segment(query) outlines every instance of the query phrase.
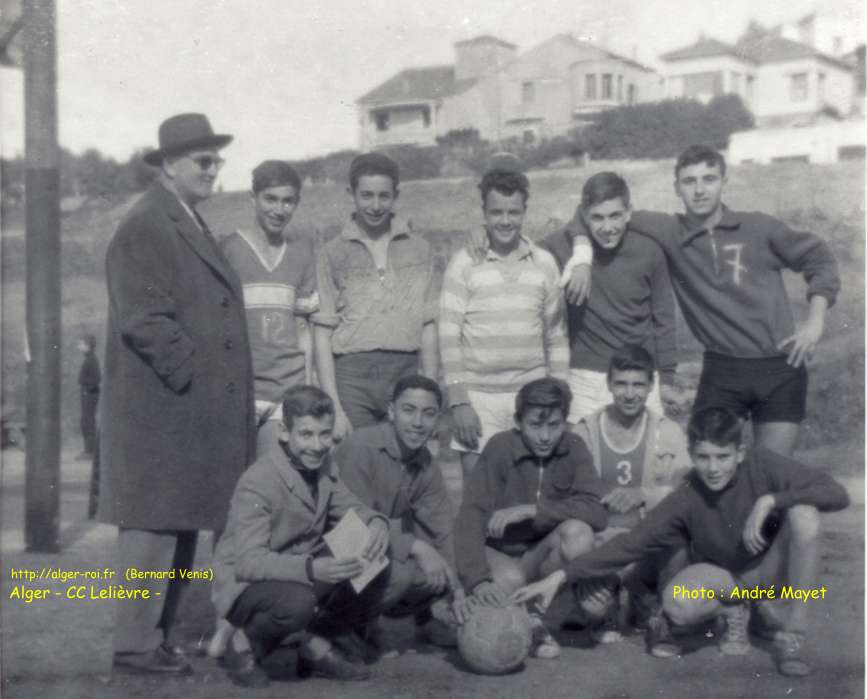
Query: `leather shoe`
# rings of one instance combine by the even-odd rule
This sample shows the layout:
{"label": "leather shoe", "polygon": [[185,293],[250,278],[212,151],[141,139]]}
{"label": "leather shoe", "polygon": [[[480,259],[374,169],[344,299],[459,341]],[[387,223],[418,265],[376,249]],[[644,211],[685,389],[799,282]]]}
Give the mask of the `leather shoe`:
{"label": "leather shoe", "polygon": [[252,650],[237,651],[231,641],[227,645],[223,658],[223,662],[230,680],[237,686],[248,688],[266,688],[270,683],[267,673],[257,663]]}
{"label": "leather shoe", "polygon": [[297,672],[299,678],[305,678],[313,676],[339,680],[354,681],[369,679],[370,673],[366,668],[352,663],[342,657],[333,647],[322,658],[314,659],[299,655]]}
{"label": "leather shoe", "polygon": [[115,653],[113,659],[113,671],[126,674],[170,676],[186,676],[192,674],[192,668],[184,655],[177,655],[162,645],[150,653]]}

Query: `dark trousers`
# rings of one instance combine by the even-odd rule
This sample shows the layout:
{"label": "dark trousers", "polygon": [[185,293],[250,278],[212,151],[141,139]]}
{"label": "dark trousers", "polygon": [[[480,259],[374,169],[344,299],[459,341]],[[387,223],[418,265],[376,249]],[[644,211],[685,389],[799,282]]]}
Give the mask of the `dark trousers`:
{"label": "dark trousers", "polygon": [[[119,528],[117,562],[117,578],[127,589],[148,591],[148,598],[121,600],[117,601],[114,640],[115,653],[143,653],[153,651],[163,642],[172,643],[171,635],[182,594],[189,585],[189,579],[181,579],[177,572],[181,569],[191,569],[194,563],[198,531],[155,531]],[[175,579],[134,578],[126,581],[126,571],[133,568],[142,572],[176,570]]]}
{"label": "dark trousers", "polygon": [[89,454],[95,454],[97,442],[96,431],[96,413],[99,397],[99,392],[92,392],[82,388],[80,394],[80,426],[83,438],[84,447],[83,451]]}
{"label": "dark trousers", "polygon": [[387,419],[387,408],[395,382],[404,376],[418,372],[419,357],[417,352],[403,352],[379,350],[375,351],[341,354],[335,357],[335,375],[336,385],[341,404],[354,429],[377,424]]}
{"label": "dark trousers", "polygon": [[274,652],[282,645],[300,638],[300,632],[307,631],[320,636],[331,638],[361,628],[381,614],[393,610],[390,615],[414,614],[424,602],[417,588],[421,576],[414,562],[394,562],[358,595],[347,581],[336,585],[316,582],[312,585],[285,581],[268,581],[254,582],[241,593],[226,618],[235,626],[243,628],[258,658],[262,659]]}

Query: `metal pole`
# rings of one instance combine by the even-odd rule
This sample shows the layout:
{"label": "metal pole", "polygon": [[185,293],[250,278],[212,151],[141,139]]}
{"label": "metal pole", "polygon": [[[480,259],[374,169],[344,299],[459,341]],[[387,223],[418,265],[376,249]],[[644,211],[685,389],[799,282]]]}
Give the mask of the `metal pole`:
{"label": "metal pole", "polygon": [[31,355],[27,385],[26,492],[25,537],[27,550],[52,552],[59,549],[61,335],[61,304],[59,162],[57,138],[55,0],[29,0],[23,4],[23,53],[25,108],[26,188],[26,298],[27,330]]}

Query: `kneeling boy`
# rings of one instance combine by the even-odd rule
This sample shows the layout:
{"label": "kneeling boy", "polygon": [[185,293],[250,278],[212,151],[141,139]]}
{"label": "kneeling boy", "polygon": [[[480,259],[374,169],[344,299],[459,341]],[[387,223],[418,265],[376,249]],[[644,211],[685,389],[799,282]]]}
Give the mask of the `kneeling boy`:
{"label": "kneeling boy", "polygon": [[[625,565],[655,552],[689,544],[694,562],[671,579],[662,594],[662,613],[649,628],[648,638],[651,654],[664,658],[680,652],[670,636],[669,623],[688,626],[721,616],[727,625],[719,647],[724,654],[739,655],[749,651],[747,629],[751,612],[745,588],[773,590],[778,600],[786,589],[814,590],[818,572],[820,532],[819,512],[841,510],[850,502],[846,490],[829,475],[811,469],[784,456],[757,446],[748,452],[742,443],[742,424],[734,413],[722,408],[707,408],[693,415],[687,432],[693,468],[686,482],[658,505],[638,527],[551,574],[546,580],[526,587],[515,595],[516,602],[540,597],[540,606],[546,607],[564,581],[614,574]],[[774,641],[780,673],[799,677],[811,671],[801,654],[807,625],[807,605],[796,603],[784,624],[777,619],[769,602],[755,604],[754,633]],[[712,595],[689,594],[703,589],[713,591]]]}
{"label": "kneeling boy", "polygon": [[[226,663],[233,681],[244,686],[264,686],[269,683],[263,665],[281,674],[282,647],[294,639],[301,642],[298,664],[298,676],[315,675],[349,680],[366,679],[368,671],[342,658],[328,640],[372,619],[396,595],[388,568],[357,595],[347,581],[363,571],[362,557],[373,561],[387,550],[389,534],[388,520],[361,503],[338,478],[330,460],[335,405],[322,390],[304,384],[288,390],[282,405],[286,433],[280,436],[282,449],[267,450],[240,478],[231,501],[227,527],[216,548],[214,560],[214,597],[217,614],[243,630],[253,650],[239,651],[237,633],[226,650]],[[352,508],[370,528],[369,544],[357,557],[337,559],[325,553],[323,535]]]}
{"label": "kneeling boy", "polygon": [[[454,515],[442,472],[425,445],[434,432],[442,409],[443,397],[438,384],[430,378],[416,374],[400,378],[394,387],[388,409],[388,421],[375,426],[360,428],[344,438],[334,455],[341,477],[349,489],[365,503],[390,518],[392,565],[398,567],[408,577],[407,594],[395,607],[387,611],[388,616],[414,615],[417,626],[428,639],[438,643],[452,645],[453,641],[430,615],[431,602],[457,587],[454,571],[453,521]],[[376,626],[368,630],[368,640],[377,643]]]}
{"label": "kneeling boy", "polygon": [[[594,532],[606,528],[606,512],[600,501],[602,484],[594,469],[591,456],[584,442],[575,434],[567,431],[571,394],[565,381],[544,377],[521,387],[516,398],[515,419],[516,429],[498,433],[489,440],[469,478],[455,528],[455,550],[458,572],[465,589],[478,603],[496,605],[507,604],[510,595],[521,586],[559,569],[593,547]],[[532,655],[552,659],[560,654],[559,644],[536,618]]]}

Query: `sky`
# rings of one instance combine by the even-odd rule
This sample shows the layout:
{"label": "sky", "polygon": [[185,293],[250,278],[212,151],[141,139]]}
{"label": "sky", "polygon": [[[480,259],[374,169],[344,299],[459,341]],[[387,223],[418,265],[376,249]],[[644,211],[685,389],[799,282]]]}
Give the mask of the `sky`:
{"label": "sky", "polygon": [[[92,147],[120,160],[139,148],[155,147],[158,124],[172,114],[188,111],[206,112],[217,132],[234,134],[235,142],[224,152],[228,162],[221,176],[227,190],[247,187],[250,169],[265,158],[297,159],[357,146],[358,135],[355,99],[406,67],[453,64],[453,42],[491,33],[526,50],[562,31],[585,37],[658,68],[658,54],[693,43],[700,34],[733,41],[752,18],[767,24],[794,21],[817,8],[817,0],[633,0],[453,0],[253,0],[57,0],[59,137],[62,146],[77,153]],[[23,83],[20,71],[0,67],[0,150],[6,158],[23,153]],[[863,29],[864,8],[858,0],[824,0],[823,9],[846,14]]]}

